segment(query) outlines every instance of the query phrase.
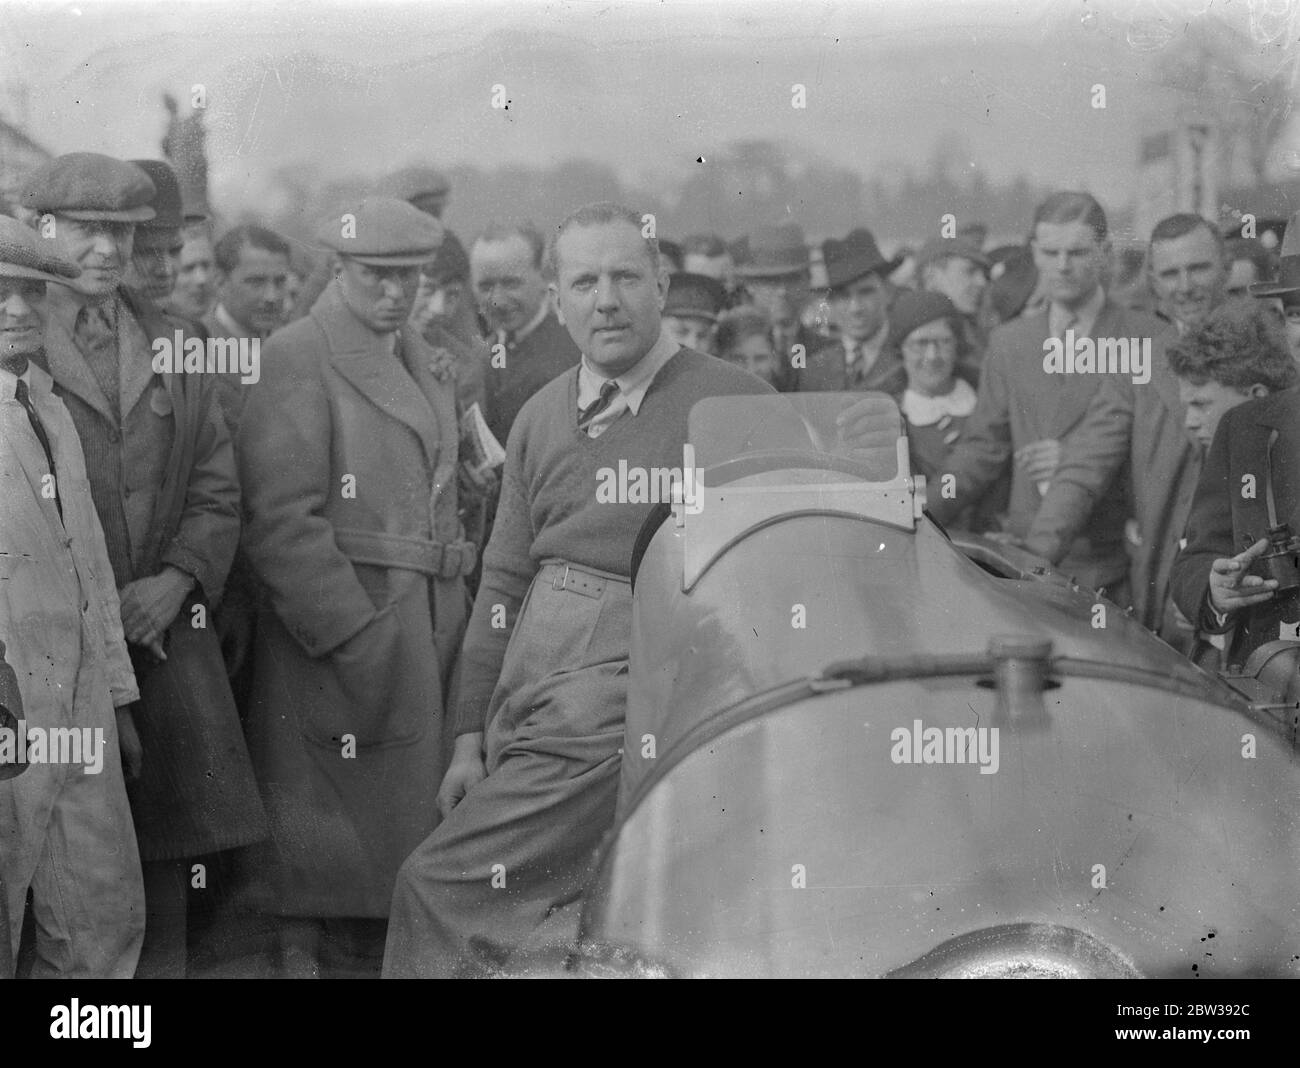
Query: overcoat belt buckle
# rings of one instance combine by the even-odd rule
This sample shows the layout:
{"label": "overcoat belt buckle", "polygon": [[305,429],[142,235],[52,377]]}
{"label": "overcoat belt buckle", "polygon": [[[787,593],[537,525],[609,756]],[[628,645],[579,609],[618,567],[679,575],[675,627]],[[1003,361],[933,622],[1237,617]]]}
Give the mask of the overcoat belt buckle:
{"label": "overcoat belt buckle", "polygon": [[557,591],[567,591],[591,598],[599,598],[603,593],[605,584],[604,580],[577,570],[566,564],[563,573],[553,579],[552,588]]}

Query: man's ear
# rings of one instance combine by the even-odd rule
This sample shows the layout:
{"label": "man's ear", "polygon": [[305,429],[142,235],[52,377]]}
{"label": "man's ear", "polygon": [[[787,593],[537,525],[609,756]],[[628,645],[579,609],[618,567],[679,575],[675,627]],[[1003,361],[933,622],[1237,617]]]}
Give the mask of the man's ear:
{"label": "man's ear", "polygon": [[560,324],[567,325],[565,319],[559,300],[558,287],[554,281],[547,284],[547,297],[550,302]]}
{"label": "man's ear", "polygon": [[670,282],[670,275],[666,265],[662,257],[661,257],[656,277],[656,284],[658,296],[657,304],[661,313],[665,306]]}

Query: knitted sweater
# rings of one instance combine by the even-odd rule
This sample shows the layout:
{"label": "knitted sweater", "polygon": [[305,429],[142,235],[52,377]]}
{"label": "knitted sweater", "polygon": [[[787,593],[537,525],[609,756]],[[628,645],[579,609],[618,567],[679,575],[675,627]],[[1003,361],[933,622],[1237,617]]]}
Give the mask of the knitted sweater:
{"label": "knitted sweater", "polygon": [[[680,349],[656,375],[636,416],[626,411],[596,439],[577,429],[577,370],[563,374],[543,387],[522,408],[510,436],[495,527],[484,555],[483,577],[464,642],[457,734],[481,730],[522,601],[543,560],[560,559],[575,565],[628,576],[633,542],[655,504],[599,502],[596,490],[609,479],[599,474],[602,468],[618,471],[621,460],[630,469],[681,468],[690,408],[701,398],[718,395],[771,394],[773,389],[750,373],[689,349]],[[495,606],[504,605],[507,627],[493,629],[492,620]]]}

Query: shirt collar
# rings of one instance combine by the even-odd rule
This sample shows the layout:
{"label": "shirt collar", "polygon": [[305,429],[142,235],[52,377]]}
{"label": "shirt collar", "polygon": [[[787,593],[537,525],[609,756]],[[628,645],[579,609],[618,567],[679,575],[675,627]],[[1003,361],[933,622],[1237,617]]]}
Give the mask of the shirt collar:
{"label": "shirt collar", "polygon": [[1098,284],[1093,293],[1081,307],[1070,311],[1054,302],[1049,305],[1049,331],[1053,337],[1059,337],[1072,316],[1074,320],[1072,327],[1076,336],[1086,336],[1091,337],[1094,326],[1106,299],[1104,288]]}
{"label": "shirt collar", "polygon": [[[517,346],[540,326],[550,311],[550,305],[549,298],[544,298],[537,313],[523,328],[513,334],[510,343]],[[498,338],[504,342],[506,332],[502,331]]]}
{"label": "shirt collar", "polygon": [[[77,318],[83,308],[92,304],[80,294],[68,287],[53,282],[46,285],[48,314],[59,322],[65,329],[69,336],[75,336],[75,327]],[[114,309],[117,298],[115,293],[105,304],[110,307],[110,314]]]}
{"label": "shirt collar", "polygon": [[0,399],[9,400],[16,398],[16,385],[19,380],[26,382],[30,391],[33,384],[33,370],[36,366],[29,361],[23,375],[16,375],[0,366]]}
{"label": "shirt collar", "polygon": [[[637,414],[647,392],[658,372],[682,347],[661,327],[659,338],[643,358],[626,373],[612,380],[619,386],[619,395],[633,415]],[[598,396],[602,385],[610,379],[596,371],[584,353],[581,360],[579,371],[579,407],[583,408]]]}
{"label": "shirt collar", "polygon": [[841,339],[845,350],[846,362],[850,365],[856,364],[856,359],[862,358],[869,367],[877,359],[887,340],[889,332],[889,323],[885,320],[878,331],[870,337],[859,341],[843,335]]}

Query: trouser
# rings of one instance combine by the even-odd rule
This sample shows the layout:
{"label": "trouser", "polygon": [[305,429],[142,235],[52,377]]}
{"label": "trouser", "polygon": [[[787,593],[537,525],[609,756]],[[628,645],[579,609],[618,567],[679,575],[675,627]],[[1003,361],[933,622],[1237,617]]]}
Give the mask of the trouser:
{"label": "trouser", "polygon": [[140,861],[122,776],[116,729],[105,730],[104,765],[99,774],[85,774],[81,765],[34,764],[17,778],[0,784],[0,880],[7,896],[8,928],[11,955],[17,957],[28,888],[32,891],[35,938],[32,978],[130,978],[134,974],[143,939],[145,913]]}
{"label": "trouser", "polygon": [[[626,703],[632,593],[626,579],[549,562],[539,572],[521,609],[487,715],[484,740],[487,774],[404,864],[397,877],[384,964],[385,977],[447,977],[497,974],[506,961],[543,923],[578,900],[595,870],[595,850],[614,819]],[[547,925],[548,935],[563,941],[576,933],[576,912],[570,908],[567,922]]]}

